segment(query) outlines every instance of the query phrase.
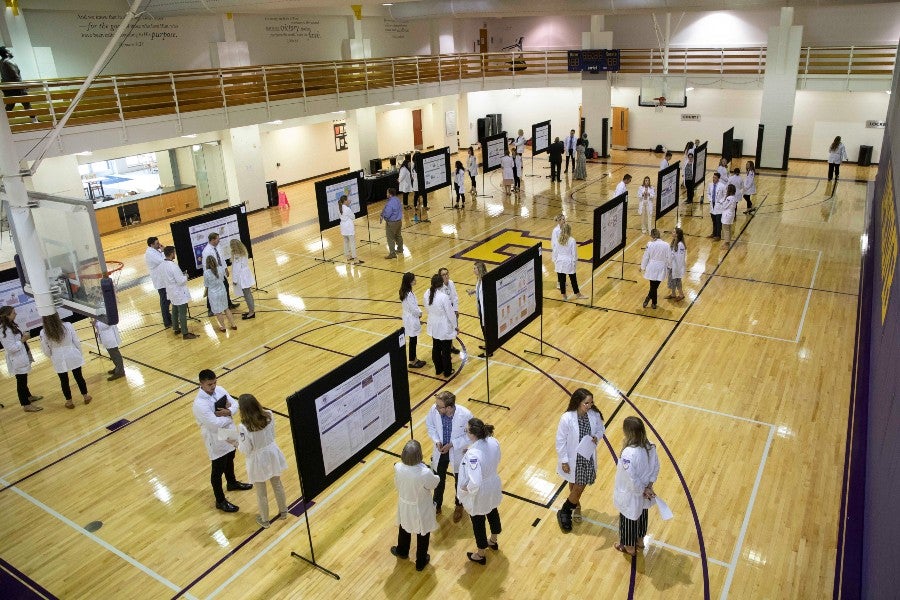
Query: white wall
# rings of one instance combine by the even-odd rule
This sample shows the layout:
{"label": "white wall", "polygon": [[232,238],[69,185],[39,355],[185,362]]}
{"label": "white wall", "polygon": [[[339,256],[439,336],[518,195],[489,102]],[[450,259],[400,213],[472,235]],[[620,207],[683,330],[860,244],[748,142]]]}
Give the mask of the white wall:
{"label": "white wall", "polygon": [[546,88],[476,92],[468,94],[468,123],[458,123],[460,134],[460,141],[463,146],[477,143],[477,119],[493,113],[502,113],[503,125],[509,136],[514,138],[518,129],[524,129],[526,137],[530,137],[532,124],[546,120],[551,120],[551,135],[563,139],[570,129],[578,129],[578,121],[582,90],[578,88]]}
{"label": "white wall", "polygon": [[269,64],[303,62],[329,60],[340,60],[342,41],[349,38],[349,17],[281,14],[259,15],[235,14],[234,19],[236,40],[247,42],[250,53],[251,64]]}
{"label": "white wall", "polygon": [[330,172],[348,168],[350,151],[335,151],[334,135],[332,127],[332,120],[320,123],[265,131],[261,134],[263,162],[266,180],[276,180],[282,185]]}
{"label": "white wall", "polygon": [[412,117],[411,109],[399,107],[381,112],[376,115],[376,120],[378,135],[378,148],[379,156],[386,157],[404,152],[412,151],[414,144],[413,140]]}
{"label": "white wall", "polygon": [[885,120],[890,96],[883,92],[860,92],[850,93],[797,91],[794,124],[792,131],[791,156],[825,160],[827,156],[827,150],[835,136],[841,135],[851,161],[857,161],[860,144],[873,146],[873,163],[879,160],[885,129],[865,128],[865,120]]}
{"label": "white wall", "polygon": [[388,57],[422,55],[426,55],[431,53],[429,29],[426,22],[420,21],[404,21],[383,17],[364,17],[362,21],[363,38],[371,40],[372,57]]}
{"label": "white wall", "polygon": [[457,52],[474,52],[473,43],[478,40],[480,27],[485,24],[488,31],[488,50],[492,52],[499,51],[504,47],[514,44],[520,36],[524,38],[523,50],[537,50],[579,48],[581,44],[581,32],[590,31],[590,17],[585,15],[571,16],[546,15],[538,17],[494,18],[475,19],[471,18],[457,20],[454,28],[456,37],[455,44]]}
{"label": "white wall", "polygon": [[34,176],[25,179],[26,189],[43,193],[81,199],[85,198],[83,183],[78,172],[78,163],[74,155],[51,157],[45,158],[40,165],[37,172]]}

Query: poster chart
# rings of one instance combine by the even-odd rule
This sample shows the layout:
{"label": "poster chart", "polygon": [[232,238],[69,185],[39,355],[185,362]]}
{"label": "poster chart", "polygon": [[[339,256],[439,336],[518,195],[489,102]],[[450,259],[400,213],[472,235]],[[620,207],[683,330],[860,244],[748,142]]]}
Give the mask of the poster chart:
{"label": "poster chart", "polygon": [[548,151],[551,137],[551,123],[550,120],[538,123],[532,125],[532,156]]}
{"label": "poster chart", "polygon": [[389,354],[384,354],[375,362],[349,379],[315,399],[325,474],[328,475],[357,452],[363,448],[395,420]]}
{"label": "poster chart", "polygon": [[219,234],[220,240],[217,249],[223,261],[230,260],[230,240],[239,239],[247,249],[249,258],[253,258],[252,241],[250,237],[245,205],[241,204],[171,223],[170,227],[179,267],[192,278],[203,275],[202,253],[208,242],[209,233],[215,232]]}
{"label": "poster chart", "polygon": [[627,211],[627,193],[624,193],[594,210],[594,220],[593,227],[594,233],[593,248],[592,269],[596,269],[617,252],[624,248],[626,239]]}
{"label": "poster chart", "polygon": [[678,205],[680,189],[680,163],[676,162],[665,169],[658,172],[657,181],[656,218],[658,220]]}
{"label": "poster chart", "polygon": [[[42,327],[42,320],[33,297],[25,293],[22,286],[15,268],[0,270],[0,306],[11,306],[15,309],[16,315],[15,322],[21,331],[28,332]],[[61,318],[72,321],[73,312],[60,306],[57,310]]]}
{"label": "poster chart", "polygon": [[532,263],[526,263],[509,274],[498,279],[495,284],[497,312],[497,328],[498,336],[502,336],[514,328],[535,312],[536,308],[535,285],[535,275]]}
{"label": "poster chart", "polygon": [[708,140],[699,145],[695,150],[695,159],[694,180],[695,186],[705,180],[706,164]]}
{"label": "poster chart", "polygon": [[355,171],[340,176],[316,182],[315,189],[319,220],[320,230],[325,230],[340,225],[340,215],[338,204],[341,197],[346,195],[348,199],[355,218],[366,215],[366,204],[361,198],[360,194],[363,171]]}
{"label": "poster chart", "polygon": [[732,161],[733,155],[734,126],[723,132],[721,156],[730,163]]}
{"label": "poster chart", "polygon": [[449,147],[442,148],[417,154],[415,167],[418,180],[418,189],[427,193],[449,186],[451,182],[451,168]]}
{"label": "poster chart", "polygon": [[[400,328],[300,389],[286,399],[303,498],[311,500],[337,479],[359,464],[365,456],[410,422],[411,413],[404,330]],[[301,380],[307,372],[300,370],[293,376]],[[306,359],[314,363],[317,357],[311,356]]]}
{"label": "poster chart", "polygon": [[220,240],[217,249],[223,261],[231,260],[230,245],[230,239],[241,239],[236,215],[229,215],[188,227],[192,247],[195,267],[201,271],[205,268],[202,262],[202,254],[209,241],[208,235],[215,232],[219,234]]}
{"label": "poster chart", "polygon": [[534,320],[539,317],[542,311],[542,279],[541,244],[536,244],[486,273],[482,280],[484,315],[484,331],[486,352],[493,352]]}
{"label": "poster chart", "polygon": [[508,153],[507,146],[507,133],[504,131],[496,135],[487,137],[481,140],[482,148],[482,162],[483,172],[486,173],[501,167],[501,158]]}

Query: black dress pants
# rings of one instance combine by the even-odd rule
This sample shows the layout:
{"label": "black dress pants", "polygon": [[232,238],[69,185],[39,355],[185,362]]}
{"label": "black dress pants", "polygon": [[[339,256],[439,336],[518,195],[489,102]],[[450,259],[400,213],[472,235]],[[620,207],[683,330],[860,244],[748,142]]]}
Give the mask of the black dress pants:
{"label": "black dress pants", "polygon": [[[439,482],[433,493],[433,501],[437,509],[442,506],[447,474],[449,464],[449,452],[440,455],[436,473],[439,478]],[[454,501],[455,505],[459,505],[460,503],[456,494],[456,484],[454,481]],[[455,474],[452,476],[455,478]]]}
{"label": "black dress pants", "polygon": [[[416,563],[416,567],[420,568],[427,564],[426,555],[427,555],[430,541],[430,533],[422,535],[417,533]],[[401,525],[398,529],[398,534],[397,553],[401,556],[408,556],[411,543],[411,534],[404,530]]]}
{"label": "black dress pants", "polygon": [[222,476],[224,475],[228,484],[233,484],[237,483],[234,470],[234,461],[236,449],[227,454],[211,461],[211,476],[210,480],[217,504],[226,500],[222,484]]}
{"label": "black dress pants", "polygon": [[481,550],[488,548],[488,538],[486,533],[485,518],[490,526],[491,535],[496,535],[500,534],[502,530],[498,509],[496,507],[486,515],[470,515],[473,527],[473,531],[478,549]]}

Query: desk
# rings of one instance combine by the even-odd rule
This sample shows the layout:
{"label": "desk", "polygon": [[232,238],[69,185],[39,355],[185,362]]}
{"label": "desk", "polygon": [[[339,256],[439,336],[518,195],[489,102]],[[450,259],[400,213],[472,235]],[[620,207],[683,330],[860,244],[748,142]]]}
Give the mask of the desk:
{"label": "desk", "polygon": [[385,200],[387,196],[387,188],[397,189],[399,181],[399,171],[394,171],[388,173],[372,177],[363,178],[360,193],[361,199],[366,205]]}

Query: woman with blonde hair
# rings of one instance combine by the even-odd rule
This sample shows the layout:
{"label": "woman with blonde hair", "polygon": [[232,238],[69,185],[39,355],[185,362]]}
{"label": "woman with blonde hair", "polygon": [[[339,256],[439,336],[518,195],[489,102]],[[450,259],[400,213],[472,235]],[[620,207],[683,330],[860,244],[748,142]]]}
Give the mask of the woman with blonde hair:
{"label": "woman with blonde hair", "polygon": [[577,245],[575,240],[571,235],[571,227],[567,222],[563,222],[560,227],[560,232],[558,236],[557,247],[554,260],[554,266],[563,300],[570,299],[566,293],[566,274],[569,277],[575,297],[579,299],[587,298],[580,292],[577,281],[576,269],[577,261]]}
{"label": "woman with blonde hair", "polygon": [[251,319],[255,318],[255,304],[252,289],[256,282],[252,271],[249,265],[248,252],[244,244],[238,238],[232,238],[230,242],[232,278],[232,284],[234,288],[235,294],[242,293],[249,311],[242,315],[243,320]]}
{"label": "woman with blonde hair", "polygon": [[5,352],[7,372],[15,377],[18,399],[25,412],[38,412],[43,408],[32,404],[43,397],[32,395],[28,387],[28,378],[33,360],[30,349],[27,343],[29,336],[28,332],[22,332],[15,321],[16,317],[15,309],[11,306],[2,306],[0,310],[0,342]]}
{"label": "woman with blonde hair", "polygon": [[236,330],[237,328],[233,320],[231,311],[228,304],[227,292],[224,281],[225,275],[225,268],[220,269],[217,261],[214,255],[207,256],[204,273],[204,284],[207,289],[207,292],[210,310],[215,316],[219,324],[219,331],[226,332],[225,323],[226,316],[231,329]]}
{"label": "woman with blonde hair", "polygon": [[279,512],[275,519],[287,517],[287,506],[284,489],[280,477],[281,473],[287,468],[287,463],[284,455],[275,441],[273,412],[262,407],[257,399],[252,394],[243,394],[238,397],[239,414],[241,422],[238,428],[239,442],[235,445],[246,457],[246,466],[248,478],[256,491],[259,511],[256,521],[262,528],[268,528],[270,524],[266,482],[270,483],[274,491]]}
{"label": "woman with blonde hair", "polygon": [[648,518],[648,509],[656,496],[653,485],[658,476],[660,465],[655,446],[648,441],[643,421],[635,416],[625,417],[623,422],[624,440],[623,449],[618,459],[613,496],[614,505],[620,513],[619,526],[620,541],[614,545],[616,549],[631,556],[636,556],[636,549],[644,549],[643,539],[647,532]]}
{"label": "woman with blonde hair", "polygon": [[416,559],[415,566],[417,571],[422,571],[431,559],[428,551],[431,532],[437,529],[437,524],[431,491],[437,487],[440,478],[424,463],[420,442],[411,439],[404,447],[401,456],[401,463],[394,464],[395,476],[395,484],[399,497],[397,516],[398,534],[398,544],[390,548],[391,554],[402,559],[408,559],[412,533],[417,535]]}
{"label": "woman with blonde hair", "polygon": [[87,386],[81,368],[84,364],[80,340],[72,324],[61,320],[58,313],[42,317],[43,327],[40,333],[41,346],[44,354],[50,358],[54,368],[59,377],[62,391],[66,400],[65,407],[74,410],[74,405],[69,383],[68,372],[71,371],[81,394],[85,405],[92,401],[92,397],[88,392]]}

